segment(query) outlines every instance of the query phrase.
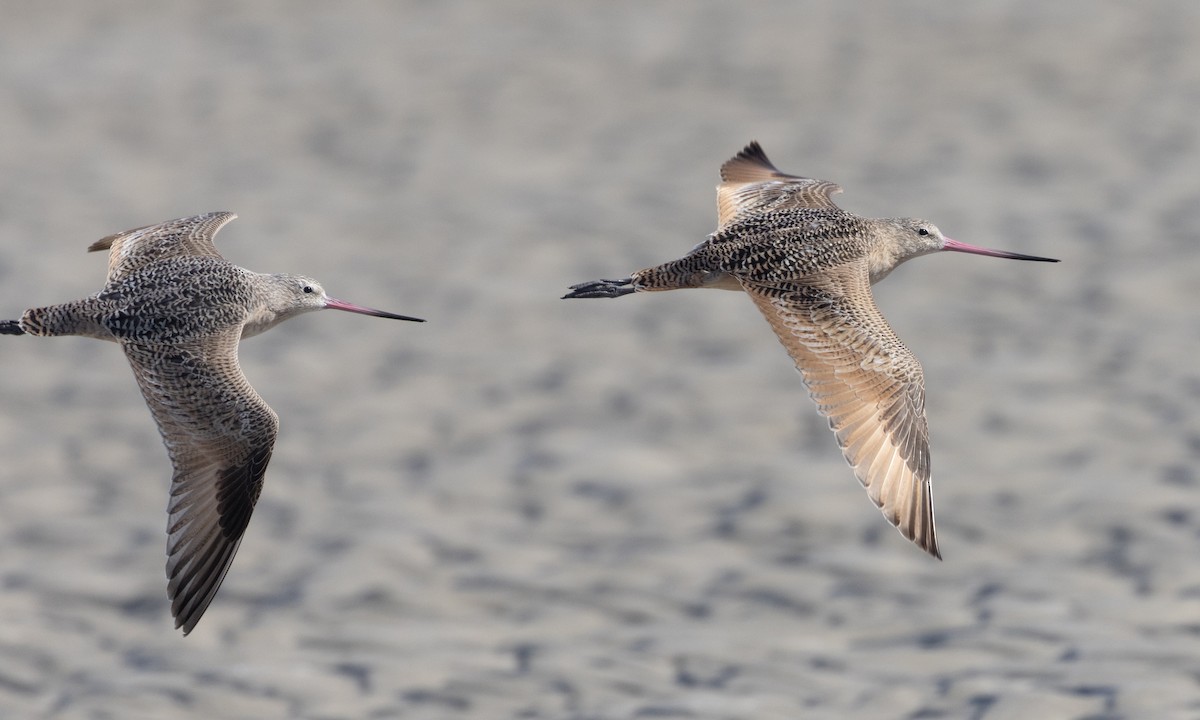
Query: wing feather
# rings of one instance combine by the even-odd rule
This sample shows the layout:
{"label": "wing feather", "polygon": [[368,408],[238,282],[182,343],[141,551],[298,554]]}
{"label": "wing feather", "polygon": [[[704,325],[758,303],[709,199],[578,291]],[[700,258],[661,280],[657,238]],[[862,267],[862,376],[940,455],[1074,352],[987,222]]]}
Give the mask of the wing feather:
{"label": "wing feather", "polygon": [[941,558],[935,532],[923,376],[919,362],[892,331],[871,298],[866,266],[861,260],[832,273],[838,277],[765,286],[742,280],[743,287],[762,312],[793,359],[821,413],[827,417],[845,457],[873,500],[900,532],[934,556]]}
{"label": "wing feather", "polygon": [[223,226],[237,217],[233,212],[213,212],[134,229],[107,236],[89,246],[88,252],[109,250],[108,282],[112,282],[156,260],[171,257],[186,256],[221,257],[213,243],[213,238]]}
{"label": "wing feather", "polygon": [[167,577],[173,616],[185,634],[192,630],[211,602],[231,565],[260,493],[278,430],[278,417],[247,382],[236,360],[240,327],[216,337],[190,343],[163,346],[126,343],[124,348],[146,401],[158,425],[174,467],[168,507]]}
{"label": "wing feather", "polygon": [[795,208],[814,208],[837,209],[830,196],[843,191],[840,186],[832,182],[785,174],[776,169],[757,142],[753,142],[721,167],[722,182],[718,187],[718,232],[736,219],[755,213]]}

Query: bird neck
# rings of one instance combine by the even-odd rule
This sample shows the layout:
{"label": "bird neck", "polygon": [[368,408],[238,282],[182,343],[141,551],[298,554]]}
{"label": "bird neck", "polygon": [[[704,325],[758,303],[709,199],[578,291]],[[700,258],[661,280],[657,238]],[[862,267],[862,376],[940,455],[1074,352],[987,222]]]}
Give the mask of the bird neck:
{"label": "bird neck", "polygon": [[871,284],[875,284],[883,279],[900,264],[915,255],[906,253],[904,248],[893,242],[878,241],[873,243],[867,256],[869,275]]}
{"label": "bird neck", "polygon": [[263,333],[286,319],[286,317],[265,307],[258,307],[251,311],[249,318],[243,327],[242,334],[242,338],[246,338]]}
{"label": "bird neck", "polygon": [[309,309],[295,307],[294,294],[291,290],[292,281],[288,275],[253,273],[254,299],[246,322],[243,328],[242,339],[263,333],[282,322]]}
{"label": "bird neck", "polygon": [[919,236],[906,229],[902,220],[888,219],[872,220],[874,226],[867,255],[869,269],[870,281],[873,285],[886,277],[894,269],[907,260],[936,251],[936,247],[931,246]]}

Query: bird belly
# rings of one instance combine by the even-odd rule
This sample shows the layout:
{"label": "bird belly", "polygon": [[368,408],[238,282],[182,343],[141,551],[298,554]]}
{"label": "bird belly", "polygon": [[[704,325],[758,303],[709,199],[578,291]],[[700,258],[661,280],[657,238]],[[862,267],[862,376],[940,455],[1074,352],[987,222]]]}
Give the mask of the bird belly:
{"label": "bird belly", "polygon": [[705,273],[701,281],[701,287],[715,289],[742,291],[742,284],[732,275],[723,271],[712,271],[714,272]]}

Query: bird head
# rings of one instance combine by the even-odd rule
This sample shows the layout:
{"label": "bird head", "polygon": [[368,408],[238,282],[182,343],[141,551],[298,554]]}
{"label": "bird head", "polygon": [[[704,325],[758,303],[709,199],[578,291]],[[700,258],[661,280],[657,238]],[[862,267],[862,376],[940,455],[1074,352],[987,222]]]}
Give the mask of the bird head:
{"label": "bird head", "polygon": [[1060,262],[1054,259],[974,246],[946,237],[935,224],[916,218],[895,218],[882,221],[882,232],[878,233],[870,258],[871,283],[878,282],[899,264],[909,259],[934,252],[945,251],[961,252],[1001,258],[1045,262]]}
{"label": "bird head", "polygon": [[332,309],[385,318],[418,322],[425,322],[418,318],[396,314],[359,305],[330,297],[319,282],[312,278],[300,275],[278,274],[269,276],[271,290],[267,293],[266,304],[244,325],[242,337],[248,337],[258,334],[283,321],[300,314],[319,310]]}

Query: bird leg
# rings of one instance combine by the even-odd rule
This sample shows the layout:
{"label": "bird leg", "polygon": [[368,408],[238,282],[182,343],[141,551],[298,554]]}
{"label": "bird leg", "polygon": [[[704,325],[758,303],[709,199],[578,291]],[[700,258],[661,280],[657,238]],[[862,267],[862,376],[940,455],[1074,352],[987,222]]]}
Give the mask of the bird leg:
{"label": "bird leg", "polygon": [[636,292],[631,277],[619,280],[599,280],[582,283],[571,286],[568,294],[564,295],[562,299],[577,298],[614,298]]}

